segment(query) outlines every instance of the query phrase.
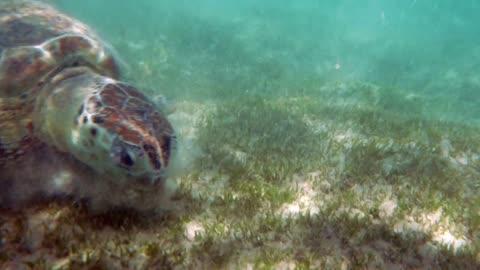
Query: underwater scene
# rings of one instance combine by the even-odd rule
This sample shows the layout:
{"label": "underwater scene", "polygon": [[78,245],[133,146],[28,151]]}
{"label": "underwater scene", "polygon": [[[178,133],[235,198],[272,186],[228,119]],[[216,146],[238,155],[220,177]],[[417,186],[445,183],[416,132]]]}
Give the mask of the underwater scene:
{"label": "underwater scene", "polygon": [[[12,207],[0,204],[0,223],[0,269],[419,269],[480,269],[480,16],[480,1],[424,0],[322,0],[221,0],[147,0],[133,1],[111,0],[44,0],[42,4],[55,6],[58,12],[88,25],[91,31],[76,23],[71,31],[85,34],[93,45],[79,55],[88,59],[105,45],[120,69],[118,77],[109,64],[102,51],[93,57],[99,63],[45,64],[60,75],[35,78],[39,63],[9,52],[55,44],[47,34],[64,28],[53,12],[40,14],[47,19],[36,25],[15,15],[16,9],[0,10],[0,171],[1,189],[8,190],[7,184],[18,188],[8,196]],[[150,122],[160,123],[159,149],[142,144],[150,163],[168,171],[155,174],[169,179],[163,188],[133,199],[125,194],[150,187],[141,180],[111,187],[99,172],[117,176],[117,169],[111,169],[91,156],[81,156],[88,144],[76,149],[56,147],[60,136],[81,137],[68,115],[78,110],[70,99],[82,98],[83,89],[51,109],[52,102],[34,106],[32,117],[22,108],[19,114],[8,114],[19,103],[8,90],[27,91],[17,74],[1,68],[13,61],[31,67],[24,77],[36,83],[54,84],[54,94],[70,85],[86,64],[95,83],[75,82],[74,86],[105,88],[118,98],[126,93],[143,101],[131,114],[148,107],[157,118],[139,117],[135,131],[151,126]],[[28,171],[29,177],[2,178],[2,160],[9,160],[7,129],[15,133],[26,118],[41,118],[48,112],[64,125],[41,120],[45,127],[56,126],[53,143],[38,135],[42,151],[20,149],[34,163],[15,163],[9,166],[10,175]],[[131,155],[132,144],[115,140],[112,154],[124,169],[133,167],[140,158]],[[70,189],[49,175],[67,172],[75,188]],[[56,59],[73,59],[74,53],[62,48]],[[25,94],[38,101],[48,94],[33,90]],[[90,136],[110,134],[102,129],[89,129]],[[110,77],[133,86],[134,90],[125,90]],[[40,203],[24,203],[36,196],[48,198]],[[110,122],[92,116],[91,120],[101,126]],[[38,8],[30,8],[27,16],[40,13]],[[89,207],[85,200],[95,202],[101,207]],[[94,109],[82,106],[79,115]],[[79,42],[68,48],[84,49]],[[29,187],[42,183],[33,193]],[[35,1],[20,1],[27,7]],[[96,72],[109,78],[100,80]],[[104,104],[112,101],[102,95]],[[14,164],[29,164],[27,169]],[[121,126],[121,119],[111,124]]]}

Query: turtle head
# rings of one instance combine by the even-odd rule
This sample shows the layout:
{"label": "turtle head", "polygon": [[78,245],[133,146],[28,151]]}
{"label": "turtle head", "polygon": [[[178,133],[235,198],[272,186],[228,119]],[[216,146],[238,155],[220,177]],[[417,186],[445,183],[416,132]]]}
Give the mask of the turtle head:
{"label": "turtle head", "polygon": [[99,174],[115,181],[150,183],[155,183],[164,178],[168,167],[174,153],[176,141],[174,131],[161,108],[132,86],[106,77],[83,71],[72,72],[54,77],[48,91],[43,91],[45,96],[38,101],[36,106],[37,124],[34,124],[41,139],[61,151],[70,153],[76,158],[93,169]]}

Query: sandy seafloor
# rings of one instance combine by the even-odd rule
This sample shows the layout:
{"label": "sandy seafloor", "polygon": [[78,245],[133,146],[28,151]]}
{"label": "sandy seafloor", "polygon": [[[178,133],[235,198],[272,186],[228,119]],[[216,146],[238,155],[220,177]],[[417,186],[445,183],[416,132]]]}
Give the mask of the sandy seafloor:
{"label": "sandy seafloor", "polygon": [[[163,94],[175,104],[176,110],[170,117],[178,133],[182,169],[176,180],[178,184],[174,210],[158,213],[123,211],[94,215],[70,202],[54,202],[0,215],[0,269],[480,269],[480,137],[478,100],[480,83],[479,68],[475,61],[480,55],[478,47],[456,48],[463,53],[447,59],[438,56],[444,51],[431,50],[429,56],[413,41],[392,39],[388,34],[362,33],[356,28],[330,39],[328,33],[321,39],[293,31],[286,34],[280,30],[285,13],[274,14],[267,20],[261,11],[231,16],[216,16],[196,6],[186,11],[173,10],[143,15],[148,24],[144,27],[134,26],[144,8],[117,7],[122,13],[108,21],[88,16],[89,12],[107,10],[106,6],[81,8],[59,2],[65,9],[90,23],[114,48],[125,64],[127,80],[152,95]],[[298,20],[298,30],[313,22]],[[387,37],[391,43],[379,42]]]}

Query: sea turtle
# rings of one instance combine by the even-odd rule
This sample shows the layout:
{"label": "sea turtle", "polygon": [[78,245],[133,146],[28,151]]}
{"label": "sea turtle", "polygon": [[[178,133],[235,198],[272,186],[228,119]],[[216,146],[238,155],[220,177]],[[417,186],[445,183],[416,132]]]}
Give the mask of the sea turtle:
{"label": "sea turtle", "polygon": [[144,193],[151,192],[155,198],[165,197],[165,181],[169,164],[175,151],[175,134],[162,106],[129,84],[119,81],[120,75],[118,62],[111,51],[87,25],[62,13],[50,5],[32,0],[1,1],[0,8],[0,208],[18,204],[32,199],[34,195],[49,195],[59,193],[113,205],[135,206],[136,201],[142,201],[142,207],[152,204]]}

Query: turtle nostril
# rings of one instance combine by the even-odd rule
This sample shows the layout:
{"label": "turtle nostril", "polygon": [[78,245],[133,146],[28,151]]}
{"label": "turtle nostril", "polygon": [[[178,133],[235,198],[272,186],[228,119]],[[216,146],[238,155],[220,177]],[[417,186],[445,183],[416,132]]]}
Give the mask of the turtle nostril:
{"label": "turtle nostril", "polygon": [[92,137],[95,137],[96,136],[98,132],[96,128],[90,128],[90,133]]}

